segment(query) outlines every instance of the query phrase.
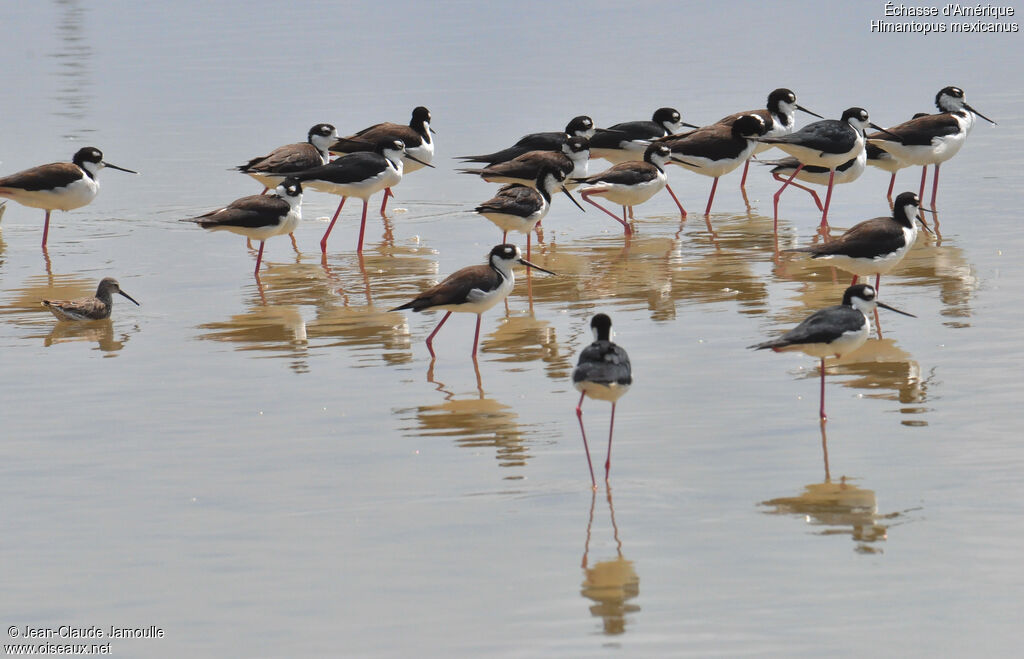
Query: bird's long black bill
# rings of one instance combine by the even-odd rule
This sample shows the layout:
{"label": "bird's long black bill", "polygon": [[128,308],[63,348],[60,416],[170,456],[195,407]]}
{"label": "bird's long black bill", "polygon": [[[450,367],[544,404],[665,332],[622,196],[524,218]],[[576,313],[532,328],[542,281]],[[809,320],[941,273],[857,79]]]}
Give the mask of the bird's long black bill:
{"label": "bird's long black bill", "polygon": [[964,106],[968,111],[972,112],[980,117],[993,124],[993,125],[997,125],[997,123],[979,112],[969,105],[965,103]]}
{"label": "bird's long black bill", "polygon": [[433,127],[429,127],[429,131],[434,134],[437,134],[437,132]]}
{"label": "bird's long black bill", "polygon": [[140,306],[140,304],[133,298],[123,291],[118,291],[120,295],[124,296],[126,298],[134,303],[138,306]]}
{"label": "bird's long black bill", "polygon": [[698,129],[701,127],[696,125],[685,122],[680,122],[680,126],[694,129]]}
{"label": "bird's long black bill", "polygon": [[917,317],[914,314],[908,313],[895,308],[881,302],[876,301],[877,306],[903,315],[915,318]]}
{"label": "bird's long black bill", "polygon": [[696,168],[701,168],[701,166],[676,157],[672,157],[669,159],[673,162],[684,165]]}
{"label": "bird's long black bill", "polygon": [[798,104],[795,107],[796,109],[816,117],[823,119],[822,115],[820,115],[810,110],[805,108]]}
{"label": "bird's long black bill", "polygon": [[432,164],[428,163],[413,156],[406,152],[402,157],[413,161],[425,166],[433,168],[435,167]]}
{"label": "bird's long black bill", "polygon": [[106,167],[117,170],[129,173],[138,174],[139,172],[118,166],[104,161],[103,164]]}
{"label": "bird's long black bill", "polygon": [[553,275],[557,275],[557,273],[551,271],[527,261],[526,259],[521,258],[518,259],[519,263],[531,268]]}
{"label": "bird's long black bill", "polygon": [[879,126],[873,123],[869,123],[870,127],[880,132],[884,133],[893,137],[901,143],[903,142],[902,138]]}
{"label": "bird's long black bill", "polygon": [[582,212],[586,212],[584,208],[582,207],[571,193],[566,187],[562,186],[562,190],[569,198]]}

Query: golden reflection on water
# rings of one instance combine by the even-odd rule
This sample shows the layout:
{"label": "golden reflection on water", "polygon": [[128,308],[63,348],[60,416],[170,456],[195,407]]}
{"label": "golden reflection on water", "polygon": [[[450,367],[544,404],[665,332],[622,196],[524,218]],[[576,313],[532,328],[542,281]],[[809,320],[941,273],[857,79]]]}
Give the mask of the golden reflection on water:
{"label": "golden reflection on water", "polygon": [[823,529],[814,533],[821,536],[849,535],[856,544],[855,551],[859,553],[883,553],[874,543],[888,540],[887,531],[893,524],[889,521],[902,517],[902,513],[879,515],[875,491],[855,486],[847,476],[841,476],[838,481],[833,481],[828,461],[826,425],[823,421],[820,425],[821,442],[824,461],[825,478],[823,482],[805,485],[803,491],[796,496],[771,499],[759,504],[772,508],[765,513],[775,515],[802,516],[807,524]]}
{"label": "golden reflection on water", "polygon": [[[396,410],[396,414],[405,421],[415,421],[416,425],[403,427],[403,433],[417,437],[441,437],[452,438],[461,447],[476,450],[493,448],[500,467],[524,467],[530,455],[524,442],[524,433],[520,428],[517,414],[513,408],[487,396],[483,388],[478,364],[474,362],[477,389],[471,394],[457,394],[449,389],[444,383],[435,379],[434,366],[432,361],[427,374],[427,381],[434,385],[443,398],[442,402],[405,409]],[[505,476],[505,480],[519,480],[522,474]]]}
{"label": "golden reflection on water", "polygon": [[589,555],[595,511],[596,491],[592,493],[584,551],[581,562],[584,575],[584,579],[581,585],[581,595],[593,603],[590,607],[591,615],[602,619],[602,632],[607,635],[620,635],[626,631],[627,614],[634,614],[640,611],[642,607],[628,602],[639,595],[639,578],[633,562],[625,558],[614,511],[611,490],[606,494],[615,546],[615,557],[591,563]]}

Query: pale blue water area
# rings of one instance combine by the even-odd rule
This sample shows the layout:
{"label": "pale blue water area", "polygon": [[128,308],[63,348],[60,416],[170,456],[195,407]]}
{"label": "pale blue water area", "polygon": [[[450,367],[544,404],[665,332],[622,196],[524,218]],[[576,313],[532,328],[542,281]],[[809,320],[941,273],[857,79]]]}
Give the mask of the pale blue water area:
{"label": "pale blue water area", "polygon": [[[91,3],[67,1],[1,5],[0,175],[69,157],[84,144],[101,147],[107,161],[142,173],[102,172],[100,196],[87,207],[53,215],[47,253],[40,251],[43,211],[8,202],[0,223],[0,621],[4,627],[160,627],[163,639],[110,640],[112,656],[194,657],[403,656],[1015,656],[1024,638],[1018,620],[1022,589],[1021,298],[1021,37],[1015,34],[871,34],[885,3],[511,3]],[[667,194],[637,208],[637,233],[627,245],[617,224],[588,205],[584,215],[559,195],[531,256],[559,276],[535,275],[483,318],[478,376],[469,357],[475,318],[456,313],[436,337],[433,370],[424,342],[441,315],[387,312],[460,267],[480,263],[501,232],[471,212],[495,187],[455,172],[455,155],[490,151],[586,112],[600,125],[647,118],[656,106],[677,106],[686,121],[704,125],[737,110],[759,108],[774,87],[793,88],[802,104],[830,118],[857,104],[886,126],[927,110],[943,85],[962,86],[971,104],[999,124],[978,123],[962,151],[942,168],[938,201],[941,239],[923,236],[896,272],[883,278],[879,298],[918,317],[882,313],[883,335],[827,369],[827,476],[819,424],[816,359],[745,350],[839,299],[849,275],[774,249],[771,196],[779,184],[752,166],[746,210],[735,173],[721,179],[709,230],[701,215],[711,180],[672,167],[669,180],[692,214],[684,224]],[[343,135],[380,121],[406,122],[415,105],[429,106],[437,133],[436,168],[411,173],[397,188],[386,225],[372,199],[362,263],[355,253],[359,200],[346,205],[322,264],[318,243],[338,199],[308,191],[295,251],[284,236],[267,241],[260,290],[243,238],[177,222],[260,190],[232,166],[304,137],[311,124],[331,121]],[[608,312],[634,364],[635,384],[616,409],[611,499],[591,493],[569,376],[597,311]],[[38,301],[90,294],[102,276],[115,276],[141,307],[118,298],[110,322],[78,327],[57,323]],[[887,173],[871,170],[834,193],[830,215],[834,228],[886,213]],[[779,248],[813,241],[819,215],[803,192],[782,197]],[[602,465],[610,406],[587,400],[583,409],[596,469]],[[899,173],[897,191],[918,188],[917,168]]]}

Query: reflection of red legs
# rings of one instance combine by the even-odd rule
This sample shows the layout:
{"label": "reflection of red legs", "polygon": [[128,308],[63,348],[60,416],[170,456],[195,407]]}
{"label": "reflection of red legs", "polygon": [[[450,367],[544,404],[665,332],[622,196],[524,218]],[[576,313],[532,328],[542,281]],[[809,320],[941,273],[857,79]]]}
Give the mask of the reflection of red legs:
{"label": "reflection of red legs", "polygon": [[[824,208],[815,190],[795,182],[791,182],[792,186],[806,191],[811,195],[819,211],[822,211]],[[771,176],[780,182],[786,182],[777,172]]]}
{"label": "reflection of red legs", "polygon": [[581,393],[581,396],[577,406],[576,411],[580,427],[591,477],[592,481],[592,486],[595,491],[597,490],[596,480],[594,477],[591,459],[582,418],[582,404],[586,393]]}
{"label": "reflection of red legs", "polygon": [[792,183],[798,173],[799,173],[804,166],[802,162],[794,171],[779,190],[773,195],[774,219],[774,232],[777,233],[778,215],[778,206],[780,197],[785,188]]}
{"label": "reflection of red legs", "polygon": [[431,357],[434,358],[435,354],[432,346],[433,340],[435,336],[453,312],[448,311],[426,340],[426,344]]}
{"label": "reflection of red legs", "polygon": [[343,196],[332,219],[327,230],[321,240],[320,243],[322,253],[326,253],[327,240],[330,234],[347,199],[347,198]]}
{"label": "reflection of red legs", "polygon": [[665,187],[667,190],[679,209],[681,215],[681,219],[686,219],[687,215],[686,211],[681,204],[678,199],[674,192],[667,183]]}
{"label": "reflection of red legs", "polygon": [[823,421],[828,420],[825,411],[825,359],[823,356],[820,360],[821,381],[820,379],[820,410],[819,408],[820,419]]}
{"label": "reflection of red legs", "polygon": [[632,230],[628,223],[623,219],[612,213],[602,206],[589,198],[592,195],[607,191],[607,188],[591,188],[593,189],[582,191],[580,194],[583,200],[593,205],[610,216],[622,225],[626,235],[630,235]]}

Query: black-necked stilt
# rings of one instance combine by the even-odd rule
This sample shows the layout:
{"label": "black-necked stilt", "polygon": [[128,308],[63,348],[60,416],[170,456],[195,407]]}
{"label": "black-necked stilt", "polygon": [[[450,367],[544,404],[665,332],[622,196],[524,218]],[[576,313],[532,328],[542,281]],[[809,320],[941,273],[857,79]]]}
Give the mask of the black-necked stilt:
{"label": "black-necked stilt", "polygon": [[527,235],[527,260],[531,255],[531,233],[534,228],[548,213],[553,193],[562,190],[580,210],[583,210],[564,184],[565,174],[559,167],[549,166],[539,172],[533,187],[517,184],[508,185],[501,188],[496,196],[476,207],[475,211],[492,222],[503,230],[503,243],[507,241],[507,232],[516,231]]}
{"label": "black-necked stilt", "polygon": [[554,167],[561,171],[569,183],[566,187],[575,188],[577,184],[571,181],[575,179],[586,177],[590,154],[588,138],[574,136],[566,139],[559,151],[530,151],[514,158],[485,168],[462,168],[457,171],[462,173],[478,175],[485,181],[493,183],[517,184],[533,186],[542,170]]}
{"label": "black-necked stilt", "polygon": [[[386,122],[377,124],[364,129],[351,136],[342,138],[329,148],[332,153],[344,154],[373,150],[374,146],[384,140],[402,140],[405,145],[404,174],[413,172],[432,162],[435,146],[432,133],[436,133],[430,125],[431,117],[430,111],[425,106],[419,106],[413,109],[409,124],[405,125]],[[386,187],[380,211],[384,216],[388,199],[393,193],[390,187]]]}
{"label": "black-necked stilt", "polygon": [[83,147],[75,153],[71,162],[58,162],[35,167],[0,178],[0,196],[10,198],[22,205],[46,210],[42,247],[46,248],[51,211],[56,210],[72,210],[89,204],[99,192],[98,172],[105,167],[136,174],[137,172],[105,162],[101,151],[94,147]]}
{"label": "black-necked stilt", "polygon": [[518,247],[510,244],[500,244],[491,249],[486,265],[468,266],[457,271],[435,286],[425,291],[409,302],[394,308],[390,311],[410,309],[415,312],[435,309],[447,312],[425,341],[432,359],[435,355],[432,346],[433,338],[448,319],[452,312],[465,312],[478,314],[472,354],[476,360],[481,321],[481,314],[505,299],[514,287],[515,280],[512,268],[516,262],[549,274],[556,274],[524,259]]}
{"label": "black-necked stilt", "polygon": [[111,314],[113,304],[112,293],[118,293],[139,306],[139,303],[119,287],[117,280],[111,277],[107,277],[100,280],[95,297],[86,297],[73,300],[43,300],[42,305],[50,310],[55,317],[62,321],[83,321],[100,320],[108,318]]}
{"label": "black-necked stilt", "polygon": [[259,278],[259,269],[266,240],[274,236],[292,233],[298,225],[301,219],[302,186],[297,179],[290,177],[280,183],[272,195],[254,195],[237,199],[227,206],[197,217],[181,220],[195,223],[204,229],[229,231],[260,242],[254,274]]}
{"label": "black-necked stilt", "polygon": [[[874,144],[872,140],[883,137],[883,133],[873,133],[865,135],[866,145],[865,149],[866,159],[866,164],[891,173],[891,175],[886,197],[892,203],[892,195],[896,178],[896,174],[899,170],[910,166],[910,163],[901,161],[897,157]],[[928,116],[928,113],[917,113],[911,118],[915,119]],[[922,195],[926,169],[925,167],[922,171]]]}
{"label": "black-necked stilt", "polygon": [[[783,183],[800,168],[795,178],[803,182],[827,186],[832,172],[829,168],[810,165],[800,167],[800,162],[791,155],[777,160],[759,160],[761,164],[772,166],[771,173],[774,179]],[[849,183],[858,179],[864,171],[871,145],[869,144],[858,156],[837,167],[834,174],[833,181],[834,185]],[[812,196],[819,210],[824,208],[815,190],[792,181],[790,185],[806,191]]]}
{"label": "black-necked stilt", "polygon": [[288,175],[325,164],[329,161],[328,147],[338,139],[336,128],[330,124],[321,123],[313,126],[309,129],[306,142],[291,144],[279,147],[264,156],[253,158],[246,163],[237,167],[238,171],[245,173],[264,185],[263,193],[278,186]]}
{"label": "black-necked stilt", "polygon": [[[789,134],[795,130],[795,112],[798,110],[819,118],[824,117],[797,104],[795,93],[786,88],[777,88],[768,95],[766,108],[735,113],[722,118],[716,123],[728,125],[732,124],[743,115],[755,114],[765,122],[766,130],[765,136],[774,137]],[[749,167],[749,158],[744,166],[740,187],[744,189]],[[760,144],[755,148],[754,155],[762,152],[773,147],[766,144]]]}
{"label": "black-necked stilt", "polygon": [[[407,153],[403,140],[384,140],[377,143],[375,152],[359,152],[348,154],[327,164],[295,174],[296,178],[309,188],[343,197],[320,243],[322,253],[326,254],[327,240],[345,202],[348,197],[357,197],[363,200],[362,216],[357,251],[362,252],[368,203],[368,199],[375,193],[398,184],[403,176],[403,159],[419,160]],[[428,163],[419,161],[421,165],[433,167]]]}
{"label": "black-necked stilt", "polygon": [[859,284],[848,287],[845,291],[842,303],[817,311],[780,337],[747,347],[753,349],[771,349],[776,352],[798,351],[820,359],[821,384],[819,413],[822,420],[826,420],[824,391],[825,381],[825,358],[829,356],[839,357],[857,350],[866,342],[870,331],[869,313],[880,307],[911,317],[914,315],[896,309],[877,300],[875,289],[869,285]]}
{"label": "black-necked stilt", "polygon": [[924,167],[919,195],[923,198],[927,165],[935,165],[931,205],[935,209],[940,164],[954,156],[961,148],[975,123],[975,115],[992,123],[996,123],[977,111],[966,102],[962,88],[948,86],[937,92],[935,103],[940,112],[912,119],[884,131],[888,135],[871,136],[871,142],[892,154],[902,163]]}
{"label": "black-necked stilt", "polygon": [[680,113],[674,108],[664,107],[654,111],[651,121],[634,121],[618,123],[605,129],[597,129],[591,141],[590,158],[602,158],[614,164],[642,159],[644,153],[651,140],[678,133],[685,127],[697,129],[697,126],[682,121]]}
{"label": "black-necked stilt", "polygon": [[732,171],[750,158],[758,144],[754,139],[765,134],[766,128],[764,120],[756,114],[748,114],[740,117],[730,124],[719,123],[704,127],[683,135],[662,138],[659,142],[669,147],[673,155],[680,159],[676,163],[694,172],[714,178],[704,215],[709,215],[712,205],[719,177]]}
{"label": "black-necked stilt", "polygon": [[610,471],[610,458],[616,401],[627,392],[632,383],[631,366],[627,352],[612,341],[611,320],[606,314],[600,313],[594,316],[590,325],[594,335],[594,341],[582,351],[572,375],[574,386],[581,394],[576,411],[583,439],[593,487],[597,488],[582,418],[582,404],[585,397],[611,402],[611,416],[605,469],[607,485]]}
{"label": "black-necked stilt", "polygon": [[459,156],[458,159],[469,162],[484,163],[488,165],[494,165],[514,158],[530,151],[559,151],[568,137],[576,136],[590,138],[595,134],[594,122],[589,116],[580,115],[569,121],[563,132],[545,132],[529,134],[523,137],[511,147],[489,154],[470,156]]}
{"label": "black-necked stilt", "polygon": [[852,107],[844,111],[840,120],[823,120],[814,122],[795,132],[777,137],[758,137],[757,141],[776,146],[797,159],[801,164],[773,196],[775,229],[777,233],[778,205],[780,196],[802,167],[809,165],[824,167],[831,171],[822,217],[821,226],[827,226],[827,216],[831,198],[836,168],[859,155],[865,144],[864,131],[869,126],[878,130],[885,130],[870,122],[867,111],[858,107]]}
{"label": "black-necked stilt", "polygon": [[889,273],[895,268],[914,244],[918,233],[917,221],[921,221],[922,225],[929,231],[920,213],[920,200],[918,195],[912,192],[903,192],[896,198],[892,215],[873,218],[856,224],[837,238],[825,243],[787,251],[810,253],[814,257],[828,260],[838,267],[854,275],[851,285],[856,284],[860,276],[875,275],[875,292],[879,291],[880,275]]}

